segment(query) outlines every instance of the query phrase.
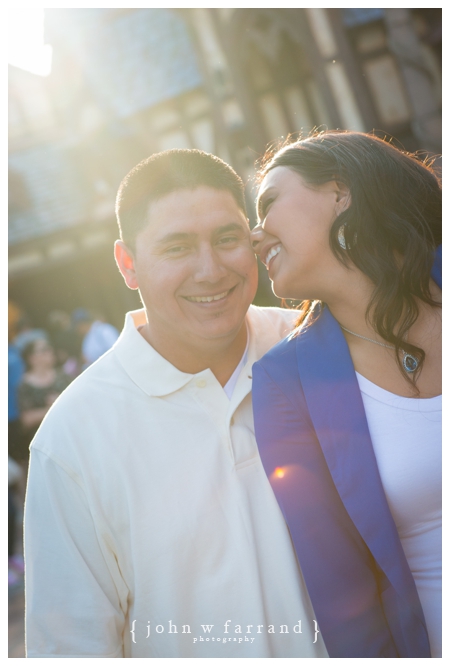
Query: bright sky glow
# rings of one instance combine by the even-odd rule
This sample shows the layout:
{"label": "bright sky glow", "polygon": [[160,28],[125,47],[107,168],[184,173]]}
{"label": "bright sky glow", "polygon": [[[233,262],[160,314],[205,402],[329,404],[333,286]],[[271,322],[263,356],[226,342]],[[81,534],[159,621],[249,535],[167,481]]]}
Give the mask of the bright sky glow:
{"label": "bright sky glow", "polygon": [[10,7],[8,9],[8,35],[9,39],[7,63],[43,76],[50,74],[52,49],[50,45],[44,45],[43,37],[44,33],[44,9],[31,7]]}

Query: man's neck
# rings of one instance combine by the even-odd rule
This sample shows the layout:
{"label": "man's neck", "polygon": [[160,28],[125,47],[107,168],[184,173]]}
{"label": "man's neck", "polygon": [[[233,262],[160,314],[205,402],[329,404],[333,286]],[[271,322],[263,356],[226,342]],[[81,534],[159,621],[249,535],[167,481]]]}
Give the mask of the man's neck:
{"label": "man's neck", "polygon": [[205,339],[196,344],[168,335],[158,335],[157,331],[153,330],[148,323],[138,329],[146,341],[162,356],[179,370],[189,374],[195,374],[209,368],[223,387],[228,382],[244,354],[247,343],[247,328],[245,320],[238,332],[234,337],[209,340]]}

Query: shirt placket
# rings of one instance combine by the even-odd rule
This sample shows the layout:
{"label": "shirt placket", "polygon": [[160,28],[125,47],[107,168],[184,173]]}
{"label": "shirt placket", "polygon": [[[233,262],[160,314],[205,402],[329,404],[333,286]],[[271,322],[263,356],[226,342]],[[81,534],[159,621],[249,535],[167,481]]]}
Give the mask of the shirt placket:
{"label": "shirt placket", "polygon": [[220,439],[226,449],[231,459],[231,464],[235,463],[232,443],[230,435],[230,402],[223,389],[211,370],[207,369],[193,377],[189,385],[189,390],[192,396],[195,400],[208,415],[214,424]]}
{"label": "shirt placket", "polygon": [[251,369],[251,363],[247,362],[241,373],[230,401],[229,406],[228,418],[230,437],[230,443],[233,453],[234,462],[237,467],[245,466],[256,462],[258,458],[258,454],[254,434],[253,413],[251,399],[252,376]]}

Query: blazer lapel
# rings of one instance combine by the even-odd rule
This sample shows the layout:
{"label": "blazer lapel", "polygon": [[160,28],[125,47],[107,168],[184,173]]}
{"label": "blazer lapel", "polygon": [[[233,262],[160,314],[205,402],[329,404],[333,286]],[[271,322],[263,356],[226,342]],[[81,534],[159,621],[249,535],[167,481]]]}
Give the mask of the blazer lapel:
{"label": "blazer lapel", "polygon": [[347,344],[340,328],[328,309],[324,307],[322,313],[311,329],[307,329],[297,337],[297,357],[302,386],[309,411],[319,442],[337,490],[349,515],[380,567],[399,596],[408,598],[408,602],[412,608],[419,608],[416,612],[423,625],[424,620],[414,582],[403,551],[395,524],[389,509],[382,485],[371,441],[361,395]]}

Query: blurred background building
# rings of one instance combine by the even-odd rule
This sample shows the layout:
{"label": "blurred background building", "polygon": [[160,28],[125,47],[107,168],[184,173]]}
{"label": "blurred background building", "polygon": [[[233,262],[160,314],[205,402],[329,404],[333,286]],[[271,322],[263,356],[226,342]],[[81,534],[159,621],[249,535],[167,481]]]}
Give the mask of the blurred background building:
{"label": "blurred background building", "polygon": [[[313,127],[342,128],[391,135],[408,150],[439,155],[441,148],[441,9],[214,9],[45,9],[45,40],[54,49],[51,75],[43,77],[9,66],[9,260],[10,298],[25,310],[37,326],[44,325],[51,310],[87,307],[121,328],[125,311],[141,306],[137,294],[126,288],[113,261],[112,244],[118,235],[114,212],[114,199],[120,181],[133,165],[155,152],[169,148],[197,148],[217,154],[232,165],[247,183],[254,173],[254,163],[269,143],[297,132],[308,133]],[[273,303],[264,273],[256,302]],[[251,216],[255,193],[248,184],[248,199]]]}

